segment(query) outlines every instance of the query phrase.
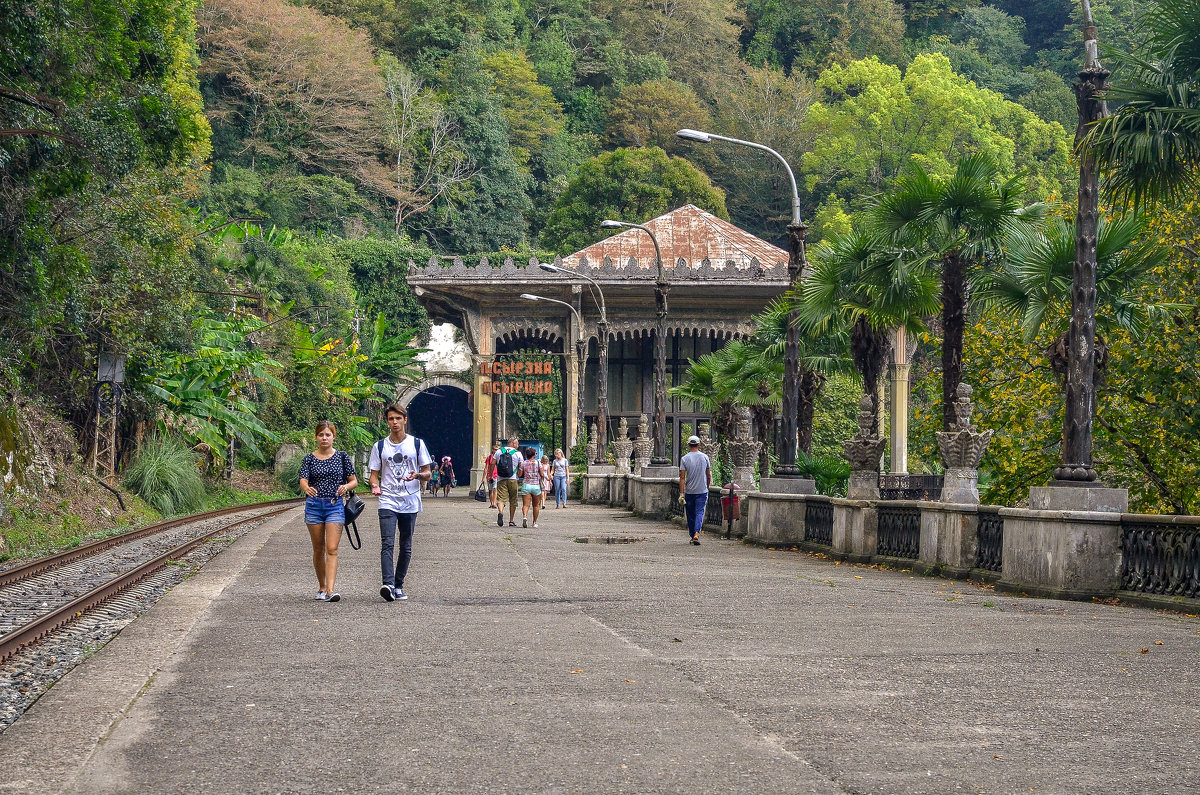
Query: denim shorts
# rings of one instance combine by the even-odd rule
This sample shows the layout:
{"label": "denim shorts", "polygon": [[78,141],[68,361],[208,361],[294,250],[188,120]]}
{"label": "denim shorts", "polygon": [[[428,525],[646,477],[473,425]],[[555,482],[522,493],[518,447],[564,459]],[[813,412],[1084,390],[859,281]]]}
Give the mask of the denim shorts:
{"label": "denim shorts", "polygon": [[542,490],[540,485],[522,484],[521,489],[521,493],[524,495],[531,495],[535,496],[540,495]]}
{"label": "denim shorts", "polygon": [[307,497],[305,503],[305,524],[345,524],[345,516],[343,499],[339,497],[328,498]]}

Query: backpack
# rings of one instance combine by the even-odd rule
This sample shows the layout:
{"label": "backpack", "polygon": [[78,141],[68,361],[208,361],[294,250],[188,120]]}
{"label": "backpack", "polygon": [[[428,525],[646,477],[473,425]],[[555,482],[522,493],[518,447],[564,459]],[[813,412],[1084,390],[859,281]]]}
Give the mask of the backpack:
{"label": "backpack", "polygon": [[498,477],[507,479],[513,477],[515,470],[513,459],[513,454],[509,448],[503,448],[495,459],[496,463],[496,469]]}
{"label": "backpack", "polygon": [[[386,438],[380,438],[376,445],[376,452],[380,462],[380,471],[382,476],[384,442],[386,441]],[[416,459],[419,463],[420,454],[423,441],[419,438],[409,434],[414,442],[414,448],[416,455]]]}

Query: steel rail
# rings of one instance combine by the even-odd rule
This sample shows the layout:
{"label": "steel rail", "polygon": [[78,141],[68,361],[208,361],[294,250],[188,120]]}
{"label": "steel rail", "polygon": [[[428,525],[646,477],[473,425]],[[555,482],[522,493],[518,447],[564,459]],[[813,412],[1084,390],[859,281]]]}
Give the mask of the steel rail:
{"label": "steel rail", "polygon": [[[235,521],[190,540],[146,562],[47,614],[30,622],[0,639],[0,664],[22,648],[39,640],[107,601],[118,594],[199,545],[228,530],[242,524],[271,517],[289,510],[297,500],[280,500],[256,505],[275,505],[285,502],[290,504],[275,510]],[[250,509],[256,506],[243,506],[238,509],[224,509],[187,518],[193,521],[202,520],[210,516]]]}
{"label": "steel rail", "polygon": [[181,517],[112,536],[59,553],[34,560],[0,572],[0,587],[7,585],[91,556],[117,546],[187,524],[219,516],[264,507],[301,502],[304,498],[289,498],[231,507]]}

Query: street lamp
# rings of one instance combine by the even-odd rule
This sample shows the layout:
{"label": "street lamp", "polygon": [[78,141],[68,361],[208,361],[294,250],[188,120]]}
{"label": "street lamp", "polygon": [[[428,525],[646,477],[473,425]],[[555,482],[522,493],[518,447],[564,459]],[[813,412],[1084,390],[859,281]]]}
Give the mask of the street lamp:
{"label": "street lamp", "polygon": [[[799,470],[796,465],[798,444],[799,372],[799,311],[795,309],[789,314],[785,342],[785,362],[782,390],[782,423],[783,443],[775,475],[786,478],[799,478]],[[806,264],[805,245],[807,226],[801,221],[800,202],[794,173],[783,156],[773,149],[758,143],[691,129],[681,129],[675,134],[681,139],[702,143],[721,141],[754,148],[771,154],[783,165],[789,179],[792,195],[792,218],[787,227],[789,249],[788,270],[792,290],[799,288],[801,275]]]}
{"label": "street lamp", "polygon": [[656,285],[655,292],[657,312],[657,322],[654,345],[655,370],[654,374],[655,384],[654,400],[653,449],[651,464],[656,467],[665,467],[670,465],[666,455],[665,436],[666,414],[666,320],[668,311],[667,298],[669,286],[666,280],[660,246],[653,232],[646,225],[607,219],[599,225],[605,229],[630,228],[638,229],[649,235],[656,253]]}
{"label": "street lamp", "polygon": [[523,293],[520,297],[525,300],[536,301],[544,301],[562,305],[570,309],[576,318],[578,331],[576,344],[577,358],[577,434],[581,431],[585,432],[583,399],[586,356],[586,340],[584,336],[583,323],[580,314],[572,304],[565,301],[527,293]]}
{"label": "street lamp", "polygon": [[[598,325],[599,351],[598,396],[598,441],[596,459],[593,463],[606,464],[608,408],[607,394],[608,364],[608,328],[606,306],[603,293],[598,283],[588,275],[549,263],[540,263],[539,267],[546,272],[572,275],[587,281],[594,292],[592,297],[597,298],[600,310],[600,321]],[[582,402],[582,393],[579,400]]]}

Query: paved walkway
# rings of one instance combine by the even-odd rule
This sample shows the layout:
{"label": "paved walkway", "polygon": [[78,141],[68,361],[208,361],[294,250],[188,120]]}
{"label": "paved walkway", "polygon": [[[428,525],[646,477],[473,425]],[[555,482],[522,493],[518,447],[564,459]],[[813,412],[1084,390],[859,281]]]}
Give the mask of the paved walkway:
{"label": "paved walkway", "polygon": [[[378,596],[378,538],[374,522],[364,523],[364,550],[342,548],[341,604],[313,603],[309,545],[298,514],[288,514],[246,536],[60,683],[0,738],[0,792],[406,792],[1107,793],[1200,791],[1200,619],[1125,607],[1016,598],[962,583],[849,565],[707,537],[697,549],[677,527],[591,506],[547,511],[539,529],[496,528],[494,512],[467,498],[428,500],[418,527],[407,603],[384,603]],[[575,537],[613,533],[645,538],[633,544],[580,544]]]}

